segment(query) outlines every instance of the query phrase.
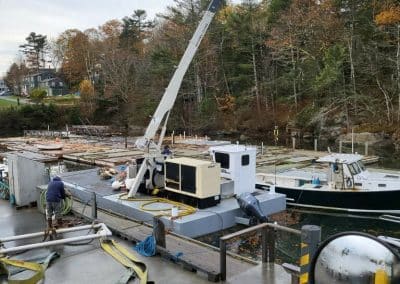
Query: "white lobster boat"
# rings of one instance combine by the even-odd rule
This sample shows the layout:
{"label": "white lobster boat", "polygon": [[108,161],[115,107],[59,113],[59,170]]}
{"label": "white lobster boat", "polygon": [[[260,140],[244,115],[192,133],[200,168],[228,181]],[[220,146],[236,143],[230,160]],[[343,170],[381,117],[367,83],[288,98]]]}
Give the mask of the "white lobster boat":
{"label": "white lobster boat", "polygon": [[372,172],[367,170],[361,160],[363,156],[356,154],[330,154],[319,159],[315,162],[327,165],[323,171],[319,170],[304,170],[294,169],[274,174],[257,173],[256,178],[256,187],[271,190],[273,188],[278,193],[286,194],[287,202],[290,205],[351,212],[386,214],[400,214],[400,173],[392,174],[381,172]]}

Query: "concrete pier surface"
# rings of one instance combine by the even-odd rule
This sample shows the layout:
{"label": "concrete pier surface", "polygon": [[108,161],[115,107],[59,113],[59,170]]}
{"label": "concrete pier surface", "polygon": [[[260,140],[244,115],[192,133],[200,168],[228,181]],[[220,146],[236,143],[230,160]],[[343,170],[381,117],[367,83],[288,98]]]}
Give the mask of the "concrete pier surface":
{"label": "concrete pier surface", "polygon": [[[125,272],[125,268],[100,248],[99,242],[95,240],[89,244],[82,246],[60,246],[48,249],[38,249],[25,252],[12,258],[27,259],[36,256],[42,256],[52,251],[57,251],[61,257],[53,261],[46,271],[44,283],[116,283]],[[46,227],[44,215],[38,212],[36,208],[16,210],[6,201],[0,200],[0,237],[10,236],[42,231]],[[149,281],[153,281],[156,283],[210,283],[207,279],[198,274],[190,272],[164,258],[158,256],[152,257],[144,257],[137,254],[132,250],[138,258],[146,264],[149,272]],[[233,275],[227,279],[226,283],[290,283],[290,276],[277,264],[260,265],[254,266],[246,271]],[[132,248],[132,243],[113,236],[114,239],[128,248]],[[0,283],[6,283],[6,279],[0,277]],[[137,283],[137,279],[130,281],[130,283]],[[35,242],[40,242],[42,239],[36,239]],[[71,234],[65,234],[64,237],[73,235]]]}

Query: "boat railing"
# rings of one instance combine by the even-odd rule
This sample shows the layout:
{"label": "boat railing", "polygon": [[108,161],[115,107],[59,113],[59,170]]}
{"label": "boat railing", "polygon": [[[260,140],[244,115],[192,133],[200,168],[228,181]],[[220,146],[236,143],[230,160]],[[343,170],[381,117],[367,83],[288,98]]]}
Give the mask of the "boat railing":
{"label": "boat railing", "polygon": [[280,231],[286,232],[300,237],[300,246],[301,250],[300,267],[290,264],[285,263],[283,266],[292,276],[292,283],[298,283],[300,279],[308,278],[309,264],[321,240],[321,229],[319,226],[311,225],[305,225],[299,230],[291,228],[274,223],[262,223],[255,226],[244,229],[221,237],[220,240],[220,279],[225,282],[226,278],[226,265],[227,243],[231,239],[248,234],[255,231],[261,234],[261,243],[262,251],[261,255],[262,263],[275,263],[275,253],[277,232]]}

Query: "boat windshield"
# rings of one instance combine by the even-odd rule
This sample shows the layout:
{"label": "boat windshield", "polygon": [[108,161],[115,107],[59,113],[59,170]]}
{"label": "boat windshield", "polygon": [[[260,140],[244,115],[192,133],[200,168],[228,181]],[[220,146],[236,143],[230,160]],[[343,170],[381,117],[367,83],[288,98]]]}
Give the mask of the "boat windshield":
{"label": "boat windshield", "polygon": [[361,173],[362,170],[359,166],[357,162],[355,162],[350,164],[349,165],[349,169],[352,175],[355,175]]}
{"label": "boat windshield", "polygon": [[360,160],[358,161],[357,162],[358,166],[360,167],[363,172],[364,170],[365,172],[366,168],[362,161]]}

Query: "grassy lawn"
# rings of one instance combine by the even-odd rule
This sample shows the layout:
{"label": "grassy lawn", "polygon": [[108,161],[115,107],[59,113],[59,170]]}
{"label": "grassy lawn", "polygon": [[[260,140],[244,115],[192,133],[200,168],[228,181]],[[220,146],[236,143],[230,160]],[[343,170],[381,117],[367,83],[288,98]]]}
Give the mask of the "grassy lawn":
{"label": "grassy lawn", "polygon": [[4,100],[0,98],[0,108],[5,108],[11,106],[16,106],[17,104],[17,102]]}
{"label": "grassy lawn", "polygon": [[80,98],[78,96],[72,95],[66,95],[64,96],[57,96],[47,97],[42,101],[45,103],[51,103],[59,105],[73,105],[76,103],[78,103]]}

